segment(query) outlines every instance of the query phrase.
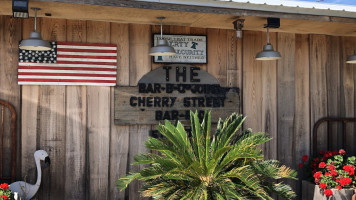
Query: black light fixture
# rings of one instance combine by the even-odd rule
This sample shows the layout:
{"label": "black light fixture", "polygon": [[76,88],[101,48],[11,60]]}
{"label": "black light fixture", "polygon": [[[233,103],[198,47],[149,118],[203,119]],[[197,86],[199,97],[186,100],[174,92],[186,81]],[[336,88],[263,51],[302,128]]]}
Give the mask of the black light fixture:
{"label": "black light fixture", "polygon": [[16,18],[27,18],[29,17],[28,8],[28,0],[12,0],[12,7],[13,17]]}
{"label": "black light fixture", "polygon": [[30,38],[28,39],[22,40],[19,46],[20,49],[26,50],[43,51],[47,51],[52,49],[52,47],[50,43],[48,41],[42,40],[41,35],[38,31],[37,33],[37,10],[40,10],[40,8],[30,8],[33,9],[35,12],[35,18],[34,27],[34,31],[30,33]]}
{"label": "black light fixture", "polygon": [[165,17],[157,17],[158,20],[159,18],[161,25],[161,33],[160,38],[157,42],[157,45],[151,48],[149,52],[149,55],[154,56],[162,56],[175,55],[176,53],[173,47],[169,46],[167,40],[163,39],[163,35],[162,24],[163,19],[165,19]]}
{"label": "black light fixture", "polygon": [[356,50],[355,50],[353,55],[348,57],[346,61],[346,63],[352,64],[356,64]]}
{"label": "black light fixture", "polygon": [[276,60],[281,58],[281,56],[279,52],[278,51],[274,51],[273,47],[269,40],[269,28],[279,28],[280,26],[280,19],[278,18],[267,18],[267,24],[263,27],[266,28],[267,28],[267,44],[263,46],[263,51],[259,52],[256,56],[256,60]]}
{"label": "black light fixture", "polygon": [[234,28],[236,31],[236,37],[238,38],[242,38],[242,28],[244,27],[244,23],[245,19],[241,19],[239,18],[233,22],[234,26]]}

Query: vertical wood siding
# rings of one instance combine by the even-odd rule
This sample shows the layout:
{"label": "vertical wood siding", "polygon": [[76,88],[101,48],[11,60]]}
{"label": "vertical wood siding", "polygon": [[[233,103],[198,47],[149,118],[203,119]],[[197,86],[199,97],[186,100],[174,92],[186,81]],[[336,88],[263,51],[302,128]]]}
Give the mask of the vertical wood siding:
{"label": "vertical wood siding", "polygon": [[[21,38],[26,38],[33,29],[33,19],[15,20],[8,16],[0,16],[0,97],[15,105],[19,118],[18,179],[25,177],[28,182],[34,183],[36,179],[35,165],[33,156],[34,150],[43,149],[47,151],[52,161],[51,167],[44,169],[41,189],[37,195],[38,199],[139,199],[138,189],[141,183],[133,183],[126,191],[120,192],[116,187],[116,180],[130,170],[139,170],[141,167],[129,165],[136,153],[147,151],[143,144],[154,126],[146,125],[118,126],[114,124],[113,113],[114,91],[112,87],[76,86],[17,86],[17,45]],[[313,124],[319,119],[326,116],[355,117],[356,71],[354,66],[344,62],[356,47],[356,38],[319,35],[306,35],[274,32],[270,34],[271,42],[276,50],[282,53],[282,59],[278,61],[262,62],[254,59],[257,52],[261,51],[266,39],[266,32],[244,31],[242,39],[236,39],[234,30],[209,29],[178,26],[164,26],[164,34],[182,34],[207,35],[208,45],[208,64],[196,64],[216,77],[222,86],[240,87],[243,114],[248,117],[243,127],[270,133],[273,140],[262,146],[266,158],[280,160],[282,163],[297,169],[302,156],[311,152]],[[159,26],[42,18],[38,19],[38,29],[45,40],[118,44],[118,65],[117,86],[135,86],[143,75],[161,65],[154,63],[148,53],[152,43],[152,33],[160,33]],[[355,152],[355,136],[350,133],[347,147],[348,151]],[[317,141],[321,149],[325,149],[325,136],[321,131]],[[299,191],[299,183],[291,181],[292,186]],[[349,126],[347,131],[355,131],[355,126]],[[332,129],[340,130],[338,126]],[[339,143],[334,143],[335,149]]]}

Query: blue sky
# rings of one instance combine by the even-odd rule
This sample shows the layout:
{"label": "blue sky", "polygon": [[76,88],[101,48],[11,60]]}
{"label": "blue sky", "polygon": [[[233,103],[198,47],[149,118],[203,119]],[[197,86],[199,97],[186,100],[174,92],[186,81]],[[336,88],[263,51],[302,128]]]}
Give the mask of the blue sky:
{"label": "blue sky", "polygon": [[301,1],[316,2],[320,2],[331,3],[336,4],[351,5],[356,5],[356,0],[299,0]]}

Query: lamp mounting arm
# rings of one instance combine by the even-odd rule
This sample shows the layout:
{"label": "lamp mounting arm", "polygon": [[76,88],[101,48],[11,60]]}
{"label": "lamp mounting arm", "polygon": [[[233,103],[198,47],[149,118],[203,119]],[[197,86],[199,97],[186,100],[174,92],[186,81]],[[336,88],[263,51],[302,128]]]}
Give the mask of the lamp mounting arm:
{"label": "lamp mounting arm", "polygon": [[163,27],[162,29],[163,25],[163,20],[166,18],[162,16],[160,17],[158,17],[156,18],[160,20],[160,33],[161,31],[160,35],[160,39],[164,38],[163,37]]}
{"label": "lamp mounting arm", "polygon": [[34,9],[35,15],[34,30],[34,32],[37,32],[37,11],[41,9],[40,8],[34,7],[31,8],[33,11]]}
{"label": "lamp mounting arm", "polygon": [[267,44],[270,44],[269,35],[269,27],[267,27]]}

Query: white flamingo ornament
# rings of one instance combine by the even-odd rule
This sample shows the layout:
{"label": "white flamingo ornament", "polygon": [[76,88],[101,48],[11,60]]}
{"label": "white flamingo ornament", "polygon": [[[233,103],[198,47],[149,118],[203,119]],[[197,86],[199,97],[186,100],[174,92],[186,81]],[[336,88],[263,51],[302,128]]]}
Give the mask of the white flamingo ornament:
{"label": "white flamingo ornament", "polygon": [[34,154],[35,161],[37,169],[37,180],[35,184],[30,184],[23,181],[19,181],[12,183],[11,182],[9,189],[13,192],[11,193],[17,192],[21,200],[30,200],[37,192],[40,186],[41,180],[41,171],[40,160],[44,160],[45,162],[45,168],[49,163],[50,165],[50,160],[46,151],[42,150],[37,150]]}

